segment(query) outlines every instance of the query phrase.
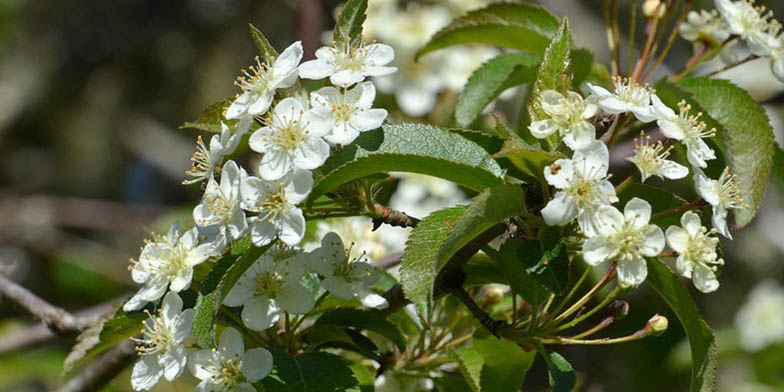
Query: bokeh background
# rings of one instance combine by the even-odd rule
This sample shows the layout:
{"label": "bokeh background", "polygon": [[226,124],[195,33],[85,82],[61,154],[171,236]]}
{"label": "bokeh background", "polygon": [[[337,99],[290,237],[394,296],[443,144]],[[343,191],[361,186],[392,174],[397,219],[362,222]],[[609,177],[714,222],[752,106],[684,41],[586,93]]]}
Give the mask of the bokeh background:
{"label": "bokeh background", "polygon": [[[198,132],[178,129],[179,124],[196,118],[203,107],[236,92],[233,82],[240,69],[252,63],[256,50],[247,30],[249,21],[259,27],[280,50],[294,40],[302,40],[308,58],[323,38],[322,31],[332,28],[332,15],[339,1],[300,0],[72,1],[0,0],[0,263],[0,271],[55,304],[74,311],[117,302],[135,289],[126,268],[150,231],[163,232],[176,218],[186,222],[201,193],[197,186],[181,186]],[[784,184],[774,182],[754,223],[724,244],[726,263],[719,291],[707,296],[692,290],[707,321],[718,332],[720,357],[719,385],[721,391],[784,391],[784,292],[779,285],[784,277]],[[569,347],[561,350],[580,373],[582,392],[687,390],[689,365],[682,332],[666,306],[646,287],[626,296],[632,307],[630,316],[613,328],[619,333],[637,328],[656,312],[671,317],[670,330],[660,337],[613,347]],[[66,382],[60,368],[71,343],[50,339],[20,351],[13,346],[35,322],[19,308],[0,298],[0,391],[45,391]],[[579,46],[594,50],[598,59],[608,59],[599,1],[539,1],[561,16],[569,16]],[[752,62],[728,77],[743,86],[766,105],[779,141],[784,133],[784,86],[773,79],[765,62]],[[483,1],[398,1],[400,11],[420,15],[433,5],[454,11],[482,5]],[[441,122],[461,83],[459,75],[433,89],[436,111],[430,121]],[[442,197],[435,206],[466,199],[454,188],[433,186],[415,191],[414,207]],[[661,72],[680,68],[690,54],[690,45],[680,39]],[[529,374],[524,390],[546,391],[546,368],[538,362]],[[760,347],[743,347],[738,330],[772,336]],[[392,119],[409,118],[390,95],[378,99],[393,110]],[[469,72],[480,64],[469,56],[455,56],[449,60]],[[106,388],[115,391],[131,390],[127,373]],[[736,316],[759,282],[768,281],[743,314]],[[520,98],[512,92],[496,109],[519,108]],[[189,390],[187,379],[184,384],[160,385],[157,390]],[[784,15],[784,4],[768,0],[765,4]],[[695,8],[712,7],[711,1],[695,1]],[[628,2],[623,0],[622,17],[629,12]]]}

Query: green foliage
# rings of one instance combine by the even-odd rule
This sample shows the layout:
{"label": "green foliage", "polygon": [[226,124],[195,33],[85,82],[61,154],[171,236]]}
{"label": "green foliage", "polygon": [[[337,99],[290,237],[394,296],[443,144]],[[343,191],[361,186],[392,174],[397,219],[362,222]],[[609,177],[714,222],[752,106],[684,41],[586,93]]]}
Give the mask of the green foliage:
{"label": "green foliage", "polygon": [[500,250],[498,259],[496,260],[499,268],[507,279],[513,293],[520,296],[533,307],[536,308],[544,302],[549,294],[548,289],[528,273],[526,264],[523,259],[530,247],[539,250],[539,244],[530,244],[534,241],[529,241],[514,239],[509,239],[503,245]]}
{"label": "green foliage", "polygon": [[520,390],[528,370],[531,366],[535,358],[535,351],[527,352],[515,343],[509,340],[501,339],[484,332],[478,332],[475,336],[472,347],[462,347],[453,351],[449,354],[458,364],[461,373],[472,390],[476,392],[484,391],[489,392],[514,392]]}
{"label": "green foliage", "polygon": [[[679,196],[661,188],[639,183],[632,183],[626,187],[623,191],[618,194],[619,201],[617,204],[621,212],[628,201],[635,197],[648,201],[651,206],[653,214],[682,207],[688,202]],[[656,217],[652,217],[651,223],[658,225],[664,230],[671,225],[680,225],[680,218],[683,212],[668,214]]]}
{"label": "green foliage", "polygon": [[515,239],[507,241],[502,247],[500,253],[500,265],[507,273],[516,273],[517,282],[509,281],[512,288],[518,287],[519,293],[527,302],[538,303],[548,294],[541,291],[545,288],[556,294],[562,294],[568,283],[570,262],[566,250],[565,241],[553,230],[551,234],[555,236],[554,245],[544,245],[540,241]]}
{"label": "green foliage", "polygon": [[692,363],[691,392],[707,392],[715,390],[717,361],[716,354],[716,342],[715,337],[706,323],[700,316],[698,308],[683,285],[679,282],[677,276],[663,263],[657,259],[648,259],[648,276],[646,280],[670,307],[676,315],[682,324],[688,339],[691,350]]}
{"label": "green foliage", "polygon": [[562,153],[545,151],[537,146],[531,146],[521,139],[516,138],[512,138],[505,141],[501,150],[493,156],[498,159],[501,158],[507,159],[527,178],[521,178],[524,180],[537,180],[544,184],[546,181],[544,177],[544,168],[559,159],[566,158]]}
{"label": "green foliage", "polygon": [[246,270],[268,249],[275,243],[270,244],[260,248],[251,246],[250,237],[245,237],[236,242],[230,251],[219,260],[202,283],[195,308],[195,314],[193,322],[193,334],[198,345],[204,348],[212,347],[215,340],[215,319],[219,311],[224,298]]}
{"label": "green foliage", "polygon": [[180,125],[179,129],[195,129],[215,133],[220,133],[222,129],[221,123],[227,121],[224,117],[225,110],[229,107],[232,102],[232,98],[226,98],[210,105],[201,112],[198,119],[192,122],[186,122]]}
{"label": "green foliage", "polygon": [[347,308],[338,308],[326,312],[318,318],[312,328],[317,328],[325,326],[340,327],[349,327],[358,330],[371,331],[383,336],[396,344],[400,351],[405,351],[406,343],[404,338],[396,326],[381,316],[374,313],[357,309]]}
{"label": "green foliage", "polygon": [[382,129],[363,133],[354,143],[339,150],[330,157],[321,169],[325,174],[314,186],[309,198],[311,201],[347,182],[373,174],[397,171],[418,173],[446,179],[471,189],[478,191],[503,182],[504,172],[482,147],[454,133],[424,124],[387,124]]}
{"label": "green foliage", "polygon": [[420,309],[428,313],[430,304],[433,287],[437,273],[435,260],[441,243],[447,238],[453,227],[454,223],[467,208],[463,206],[434,212],[420,221],[409,237],[401,260],[400,275],[401,284],[406,297],[414,303],[420,305]]}
{"label": "green foliage", "polygon": [[[570,51],[573,45],[573,40],[568,27],[568,21],[565,17],[557,32],[553,37],[544,53],[543,57],[537,72],[537,77],[527,104],[528,114],[531,122],[542,120],[548,118],[541,106],[541,92],[548,90],[554,90],[564,93],[570,89],[571,81],[567,73],[570,62]],[[558,143],[555,140],[550,142],[549,150],[553,150]],[[557,138],[555,134],[552,138]]]}
{"label": "green foliage", "polygon": [[[85,340],[90,347],[74,347],[74,350],[80,349],[85,353],[72,356],[68,355],[70,359],[64,365],[64,371],[68,372],[72,369],[82,366],[91,358],[99,354],[133,336],[139,334],[143,327],[144,320],[148,317],[142,312],[133,312],[129,313],[119,308],[115,312],[110,318],[101,323],[99,328],[91,328],[86,331],[84,336],[80,336],[80,341]],[[98,340],[88,338],[89,334],[96,332],[96,329],[101,330],[97,335]]]}
{"label": "green foliage", "polygon": [[670,106],[675,106],[675,100],[686,99],[693,107],[692,112],[703,112],[703,118],[710,127],[714,127],[718,130],[717,140],[722,148],[726,163],[737,177],[737,185],[749,208],[733,210],[736,222],[739,226],[744,226],[750,222],[756,213],[759,203],[768,183],[774,152],[774,142],[772,130],[767,115],[758,103],[742,89],[725,80],[700,77],[684,80],[675,85],[662,80],[657,83],[657,90],[663,87],[671,98],[664,102]]}
{"label": "green foliage", "polygon": [[467,82],[458,100],[455,111],[455,117],[459,126],[466,127],[470,125],[488,104],[499,96],[502,92],[511,87],[526,83],[531,83],[535,78],[536,68],[540,60],[539,56],[521,52],[502,54],[486,62],[479,68],[475,70]]}
{"label": "green foliage", "polygon": [[361,43],[362,25],[366,18],[367,0],[350,0],[346,2],[337,18],[333,34],[333,38],[338,48],[342,48],[349,44],[357,44]]}
{"label": "green foliage", "polygon": [[271,44],[260,30],[255,27],[254,25],[249,23],[249,27],[251,35],[256,46],[260,54],[264,60],[267,65],[271,65],[273,59],[278,56],[278,52]]}
{"label": "green foliage", "polygon": [[478,351],[472,347],[461,347],[450,352],[450,358],[458,364],[460,372],[471,389],[476,392],[481,391],[482,369],[485,363],[484,359]]}
{"label": "green foliage", "polygon": [[534,53],[541,53],[547,45],[550,37],[554,34],[558,27],[558,19],[547,10],[542,7],[526,3],[509,3],[499,2],[468,13],[456,19],[452,23],[435,34],[426,45],[416,53],[417,58],[429,52],[457,45],[478,43],[524,50]]}
{"label": "green foliage", "polygon": [[359,392],[359,386],[352,370],[342,358],[336,355],[325,352],[311,352],[293,356],[281,350],[271,349],[274,364],[273,373],[261,381],[264,391],[271,392],[342,392],[346,391]]}
{"label": "green foliage", "polygon": [[576,376],[572,365],[562,356],[556,352],[552,351],[544,352],[543,354],[548,365],[549,373],[549,381],[554,392],[572,392],[576,384]]}

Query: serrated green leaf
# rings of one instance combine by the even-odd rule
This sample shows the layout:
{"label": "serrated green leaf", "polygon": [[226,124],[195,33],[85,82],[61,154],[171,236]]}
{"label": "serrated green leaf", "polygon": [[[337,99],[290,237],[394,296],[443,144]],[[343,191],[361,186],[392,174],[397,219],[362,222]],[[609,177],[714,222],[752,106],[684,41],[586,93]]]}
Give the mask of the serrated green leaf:
{"label": "serrated green leaf", "polygon": [[457,45],[478,43],[524,50],[534,53],[540,53],[546,48],[550,37],[557,31],[559,20],[543,7],[526,3],[507,3],[499,2],[468,13],[456,19],[452,23],[435,34],[426,45],[416,53],[417,58],[429,52]]}
{"label": "serrated green leaf", "polygon": [[508,159],[522,174],[527,176],[527,180],[536,180],[544,183],[544,168],[559,159],[566,158],[562,153],[545,151],[538,147],[529,145],[520,139],[510,139],[505,141],[501,150],[493,156],[497,159],[502,158]]}
{"label": "serrated green leaf", "polygon": [[267,65],[271,65],[272,59],[276,58],[278,54],[277,50],[271,44],[261,31],[254,26],[253,24],[249,23],[249,27],[252,38],[260,54],[264,61]]}
{"label": "serrated green leaf", "polygon": [[454,223],[467,207],[464,206],[457,207],[434,212],[420,221],[411,233],[406,243],[406,248],[402,256],[400,271],[400,281],[406,297],[414,303],[420,305],[420,308],[429,309],[431,290],[435,281],[436,273],[436,258],[440,244],[447,238],[453,227]]}
{"label": "serrated green leaf", "polygon": [[484,360],[481,376],[481,390],[497,392],[516,392],[521,390],[527,372],[533,364],[535,357],[535,351],[526,352],[516,343],[509,340],[498,338],[483,331],[476,335],[473,341],[473,348],[481,355]]}
{"label": "serrated green leaf", "polygon": [[576,376],[572,365],[562,356],[556,352],[550,351],[544,354],[548,365],[549,373],[549,380],[554,392],[572,392],[576,384]]}
{"label": "serrated green leaf", "polygon": [[[527,109],[531,123],[548,118],[541,105],[541,93],[547,90],[554,90],[564,93],[571,88],[571,80],[567,73],[570,62],[570,51],[573,45],[573,40],[568,28],[568,21],[565,17],[557,32],[553,37],[544,53],[543,57],[537,72],[536,80],[533,86]],[[549,150],[554,150],[560,140],[557,135],[553,135],[549,140]]]}
{"label": "serrated green leaf", "polygon": [[198,345],[204,348],[213,347],[215,339],[215,318],[225,297],[240,277],[265,251],[271,247],[274,243],[259,248],[251,246],[249,237],[238,240],[232,247],[216,264],[202,283],[197,299],[193,324],[193,333]]}
{"label": "serrated green leaf", "polygon": [[569,69],[572,75],[572,86],[580,86],[590,75],[593,68],[593,53],[586,49],[580,48],[578,49],[573,49],[570,53],[570,60]]}
{"label": "serrated green leaf", "polygon": [[657,259],[648,259],[648,275],[646,280],[671,308],[682,324],[690,344],[692,361],[691,392],[708,392],[715,391],[717,359],[715,337],[707,324],[701,317],[697,307],[687,291],[670,268]]}
{"label": "serrated green leaf", "polygon": [[346,2],[337,18],[333,34],[333,38],[338,48],[343,48],[348,43],[360,43],[361,40],[362,26],[366,18],[367,0],[350,0]]}
{"label": "serrated green leaf", "polygon": [[535,55],[520,52],[502,54],[486,62],[475,71],[468,80],[458,100],[455,111],[455,118],[459,126],[466,127],[472,123],[487,105],[499,96],[502,92],[511,87],[526,83],[530,83],[534,80],[537,66],[541,58]]}
{"label": "serrated green leaf", "polygon": [[337,355],[324,352],[313,352],[292,356],[284,351],[277,349],[270,349],[273,355],[274,369],[271,375],[261,381],[265,391],[270,392],[280,391],[295,392],[342,392],[346,391],[355,392],[360,392],[357,380],[347,362]]}
{"label": "serrated green leaf", "polygon": [[526,266],[521,256],[521,250],[526,249],[526,245],[533,245],[538,250],[538,244],[527,244],[520,240],[508,239],[502,246],[499,252],[499,258],[497,261],[499,268],[508,279],[511,288],[513,292],[521,297],[535,309],[544,302],[549,294],[546,288],[526,271]]}
{"label": "serrated green leaf", "polygon": [[480,353],[472,347],[462,347],[451,351],[450,355],[453,361],[457,362],[460,372],[465,379],[467,384],[474,392],[478,392],[482,390],[481,382],[482,380],[482,369],[485,363],[484,359]]}
{"label": "serrated green leaf", "polygon": [[564,238],[560,237],[554,237],[555,243],[551,246],[547,246],[536,241],[523,241],[517,251],[518,256],[526,267],[526,272],[537,281],[543,285],[552,292],[559,295],[563,293],[567,287],[569,279],[570,269],[570,260],[568,255]]}
{"label": "serrated green leaf", "polygon": [[410,172],[424,174],[449,180],[473,190],[480,191],[485,188],[503,183],[504,172],[482,147],[454,133],[424,124],[387,124],[381,129],[363,133],[351,145],[344,147],[333,154],[322,167],[322,171],[326,174],[315,184],[308,200],[312,201],[343,184],[369,175],[394,171]]}
{"label": "serrated green leaf", "polygon": [[450,128],[449,131],[473,142],[480,146],[489,154],[494,154],[501,150],[505,140],[500,136],[483,131],[457,128]]}
{"label": "serrated green leaf", "polygon": [[[645,184],[636,183],[632,183],[618,194],[619,202],[616,204],[621,211],[628,201],[635,197],[645,200],[651,205],[653,215],[654,214],[680,207],[688,203],[683,198],[666,190]],[[664,230],[671,225],[680,225],[680,218],[683,212],[680,212],[651,218],[651,223],[658,225]]]}
{"label": "serrated green leaf", "polygon": [[400,351],[404,351],[406,346],[405,340],[396,326],[382,317],[375,313],[351,308],[341,308],[328,311],[318,318],[314,324],[313,328],[317,328],[321,326],[327,326],[350,327],[359,330],[371,331],[383,336],[396,344]]}
{"label": "serrated green leaf", "polygon": [[228,124],[227,120],[223,116],[224,112],[232,102],[232,98],[227,98],[212,104],[203,110],[200,115],[199,118],[192,122],[186,122],[180,125],[179,129],[195,129],[215,133],[220,133],[222,128],[220,123],[225,122]]}
{"label": "serrated green leaf", "polygon": [[700,77],[681,81],[679,85],[691,93],[710,117],[722,125],[718,136],[724,148],[729,167],[737,177],[737,184],[749,208],[734,210],[737,225],[744,226],[751,222],[759,206],[760,201],[768,183],[774,149],[774,138],[768,117],[764,110],[746,91],[725,80]]}

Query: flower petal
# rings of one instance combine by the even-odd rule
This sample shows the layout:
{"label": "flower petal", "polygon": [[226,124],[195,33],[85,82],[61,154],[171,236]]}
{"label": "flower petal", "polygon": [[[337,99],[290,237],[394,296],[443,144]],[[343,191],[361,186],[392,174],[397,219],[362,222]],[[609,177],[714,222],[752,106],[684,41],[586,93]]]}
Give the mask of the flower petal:
{"label": "flower petal", "polygon": [[655,225],[648,225],[643,231],[645,239],[639,250],[644,256],[651,257],[657,256],[665,248],[665,236],[661,229]]}
{"label": "flower petal", "polygon": [[689,234],[686,230],[680,227],[676,226],[668,226],[666,233],[666,239],[668,246],[678,253],[684,253],[688,248],[690,239]]}
{"label": "flower petal", "polygon": [[628,201],[624,208],[624,216],[626,221],[631,223],[631,226],[636,229],[639,229],[647,226],[651,216],[651,206],[646,200],[635,197]]}
{"label": "flower petal", "polygon": [[619,261],[617,267],[618,278],[619,284],[623,287],[634,287],[644,282],[647,276],[647,267],[645,259],[640,257],[641,258],[624,259]]}
{"label": "flower petal", "polygon": [[241,358],[244,352],[244,342],[242,336],[239,331],[232,327],[227,327],[223,332],[220,339],[220,354],[228,358]]}
{"label": "flower petal", "polygon": [[555,195],[541,211],[541,213],[545,221],[549,225],[562,226],[567,224],[573,220],[577,215],[578,211],[572,198],[566,192],[560,191],[555,194]]}
{"label": "flower petal", "polygon": [[700,291],[704,293],[709,293],[715,291],[719,288],[719,283],[717,279],[713,270],[702,264],[697,264],[694,268],[692,279],[695,287]]}
{"label": "flower petal", "polygon": [[280,288],[277,294],[276,300],[281,309],[294,314],[304,314],[308,312],[313,308],[315,301],[312,293],[299,283],[293,282]]}
{"label": "flower petal", "polygon": [[609,241],[603,237],[599,236],[597,237],[587,238],[583,244],[583,258],[590,266],[596,266],[611,259],[617,255],[617,248]]}
{"label": "flower petal", "polygon": [[246,326],[251,329],[257,331],[265,330],[271,327],[279,320],[280,314],[280,310],[270,299],[261,297],[252,297],[244,306],[241,315],[243,321]]}
{"label": "flower petal", "polygon": [[268,375],[272,369],[273,365],[273,356],[269,351],[263,348],[253,348],[246,352],[242,361],[242,373],[248,381],[255,383]]}
{"label": "flower petal", "polygon": [[134,390],[149,390],[155,385],[163,374],[163,370],[157,360],[156,356],[152,355],[142,355],[134,365],[131,376],[131,383]]}

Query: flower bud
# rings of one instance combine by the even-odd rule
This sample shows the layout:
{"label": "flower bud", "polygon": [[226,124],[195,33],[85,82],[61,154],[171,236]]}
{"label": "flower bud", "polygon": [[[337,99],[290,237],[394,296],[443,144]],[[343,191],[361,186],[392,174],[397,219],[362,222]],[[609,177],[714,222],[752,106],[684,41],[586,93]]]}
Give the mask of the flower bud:
{"label": "flower bud", "polygon": [[665,14],[666,5],[659,0],[646,0],[642,6],[642,10],[645,17],[651,19],[656,18],[660,18]]}
{"label": "flower bud", "polygon": [[646,328],[653,336],[659,335],[666,331],[668,327],[668,320],[666,317],[657,314],[652,317],[648,322]]}
{"label": "flower bud", "polygon": [[629,306],[628,302],[621,300],[616,300],[611,302],[609,306],[609,311],[610,315],[613,319],[613,321],[620,320],[626,317],[629,312]]}

